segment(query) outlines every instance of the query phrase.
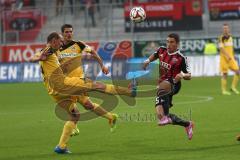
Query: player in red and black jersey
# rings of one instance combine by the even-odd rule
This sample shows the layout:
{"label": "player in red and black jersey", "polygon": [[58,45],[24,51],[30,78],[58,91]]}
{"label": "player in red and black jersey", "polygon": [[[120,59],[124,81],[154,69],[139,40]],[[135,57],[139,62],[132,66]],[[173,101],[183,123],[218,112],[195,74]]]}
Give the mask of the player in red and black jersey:
{"label": "player in red and black jersey", "polygon": [[154,61],[159,59],[159,74],[158,88],[156,100],[156,110],[159,121],[159,125],[161,126],[169,124],[178,125],[185,127],[187,135],[189,140],[191,140],[193,135],[193,121],[186,121],[171,113],[169,113],[169,109],[172,105],[172,96],[178,93],[181,87],[181,79],[187,80],[191,80],[191,74],[189,70],[187,61],[186,57],[181,54],[178,48],[180,40],[178,34],[173,33],[168,35],[167,40],[167,47],[161,47],[146,60],[143,65],[143,69],[146,69],[150,62]]}

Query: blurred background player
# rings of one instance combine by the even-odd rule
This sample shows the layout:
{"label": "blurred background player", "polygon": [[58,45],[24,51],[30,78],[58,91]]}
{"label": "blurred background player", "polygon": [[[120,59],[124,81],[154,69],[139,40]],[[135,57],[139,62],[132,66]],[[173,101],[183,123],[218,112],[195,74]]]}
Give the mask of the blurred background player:
{"label": "blurred background player", "polygon": [[169,124],[184,126],[189,140],[191,140],[193,135],[193,122],[183,120],[174,114],[169,113],[169,109],[172,105],[172,97],[180,91],[181,85],[181,79],[187,80],[191,80],[191,74],[189,70],[186,58],[180,52],[178,48],[180,39],[178,34],[173,33],[168,35],[167,40],[167,47],[161,47],[146,60],[143,65],[143,70],[153,61],[159,59],[160,64],[159,65],[159,73],[160,77],[159,78],[157,95],[156,100],[156,111],[159,121],[159,125],[161,126]]}
{"label": "blurred background player", "polygon": [[[70,63],[69,62],[63,63],[62,67],[61,67],[57,57],[57,53],[62,44],[62,39],[60,35],[56,32],[52,32],[47,39],[48,44],[43,50],[32,57],[30,61],[34,62],[39,61],[42,71],[43,76],[44,84],[48,91],[49,95],[50,95],[57,101],[61,101],[57,104],[66,111],[70,117],[65,124],[63,130],[59,143],[54,151],[58,153],[66,154],[71,152],[67,149],[67,143],[70,137],[76,128],[76,124],[79,119],[79,112],[75,104],[75,95],[81,93],[81,95],[87,91],[95,91],[102,92],[110,94],[122,94],[135,97],[136,95],[136,85],[132,84],[130,89],[122,87],[105,84],[98,82],[86,81],[78,77],[66,77],[62,70],[66,66]],[[109,71],[103,71],[107,73]],[[116,123],[113,120],[112,123]]]}
{"label": "blurred background player", "polygon": [[229,26],[228,24],[223,24],[222,31],[222,35],[220,35],[218,39],[219,43],[220,55],[220,71],[222,75],[221,80],[221,84],[222,94],[225,95],[230,95],[232,94],[228,91],[227,90],[227,79],[228,71],[229,69],[233,71],[236,74],[234,74],[231,86],[231,91],[235,93],[235,94],[239,94],[239,91],[237,90],[237,86],[239,79],[239,73],[240,75],[239,67],[236,60],[235,61],[234,54],[233,37],[231,36]]}

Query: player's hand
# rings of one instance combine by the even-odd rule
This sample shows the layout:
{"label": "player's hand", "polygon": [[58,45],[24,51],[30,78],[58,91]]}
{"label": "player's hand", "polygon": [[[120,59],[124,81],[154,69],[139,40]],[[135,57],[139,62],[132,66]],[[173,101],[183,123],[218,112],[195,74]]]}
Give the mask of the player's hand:
{"label": "player's hand", "polygon": [[47,55],[45,54],[41,54],[40,56],[40,60],[43,61],[47,59]]}
{"label": "player's hand", "polygon": [[147,70],[146,69],[150,62],[146,61],[144,61],[143,65],[142,69],[143,67],[143,70]]}
{"label": "player's hand", "polygon": [[39,55],[36,55],[35,53],[35,55],[31,57],[28,61],[28,62],[35,63],[33,62],[43,61],[47,59],[47,56],[43,54]]}
{"label": "player's hand", "polygon": [[184,76],[182,72],[180,73],[179,73],[175,76],[174,80],[175,78],[175,83],[179,82],[179,80],[180,82],[182,78],[183,80]]}
{"label": "player's hand", "polygon": [[36,62],[32,57],[27,61],[32,63]]}
{"label": "player's hand", "polygon": [[109,71],[107,67],[103,66],[102,67],[102,71],[106,76],[109,72]]}

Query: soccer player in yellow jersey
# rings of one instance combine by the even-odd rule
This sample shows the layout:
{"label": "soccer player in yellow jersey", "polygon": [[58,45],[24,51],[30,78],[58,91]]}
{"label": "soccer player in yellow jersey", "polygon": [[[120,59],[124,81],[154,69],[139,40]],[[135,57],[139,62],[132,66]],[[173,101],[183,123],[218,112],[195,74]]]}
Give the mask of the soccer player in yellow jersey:
{"label": "soccer player in yellow jersey", "polygon": [[[90,91],[95,91],[107,93],[112,94],[116,94],[120,95],[121,94],[134,97],[136,96],[136,83],[132,83],[131,87],[130,89],[118,86],[114,86],[109,84],[105,84],[100,82],[93,82],[89,80],[87,81],[79,77],[69,77],[65,75],[62,69],[69,65],[70,61],[65,62],[61,66],[58,60],[57,53],[62,44],[62,40],[60,35],[56,32],[52,32],[47,38],[48,44],[42,51],[31,58],[31,62],[40,61],[40,66],[41,66],[44,83],[49,93],[57,102],[59,97],[64,100],[58,103],[58,107],[59,106],[66,110],[70,117],[65,124],[63,130],[58,146],[55,148],[55,152],[60,153],[71,153],[67,148],[67,143],[72,133],[76,129],[76,125],[79,118],[79,112],[74,102],[76,102],[76,97]],[[64,98],[60,97],[63,96]],[[68,100],[65,99],[68,98]]]}
{"label": "soccer player in yellow jersey", "polygon": [[220,71],[222,75],[221,82],[222,95],[231,95],[231,93],[227,91],[227,77],[228,71],[229,69],[233,71],[235,74],[233,77],[233,79],[231,87],[231,91],[235,93],[235,94],[239,94],[239,91],[237,90],[237,86],[240,74],[239,67],[236,60],[234,58],[234,52],[233,39],[230,33],[229,25],[228,24],[224,24],[223,27],[223,32],[220,36],[218,40],[219,41],[220,57]]}
{"label": "soccer player in yellow jersey", "polygon": [[[86,78],[85,77],[82,65],[81,66],[82,60],[83,52],[88,53],[97,60],[103,72],[103,73],[107,74],[109,72],[107,68],[103,65],[102,59],[100,58],[96,52],[83,42],[79,41],[74,41],[73,38],[73,29],[72,25],[68,24],[64,24],[61,28],[61,30],[64,40],[63,44],[57,53],[57,54],[60,64],[62,64],[66,63],[68,65],[65,65],[62,69],[65,75],[69,76],[70,77],[78,77],[82,79]],[[88,93],[83,93],[83,94],[77,97],[76,98],[76,99],[80,104],[84,106],[85,109],[91,110],[97,114],[108,119],[111,126],[111,130],[113,130],[113,122],[117,120],[117,115],[115,114],[110,113],[97,104],[92,102],[89,98],[87,94]],[[68,97],[55,97],[58,99],[67,98],[68,100]],[[76,133],[73,134],[77,134],[78,130],[79,129],[76,129]]]}

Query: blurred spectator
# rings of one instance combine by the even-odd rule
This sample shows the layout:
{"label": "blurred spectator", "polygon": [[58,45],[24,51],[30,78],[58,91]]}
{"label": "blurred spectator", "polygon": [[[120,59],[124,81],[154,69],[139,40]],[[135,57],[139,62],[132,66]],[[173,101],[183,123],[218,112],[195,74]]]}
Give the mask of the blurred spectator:
{"label": "blurred spectator", "polygon": [[83,26],[88,27],[89,18],[91,19],[92,27],[96,27],[95,16],[95,11],[94,0],[85,0],[84,4],[85,2],[85,25]]}
{"label": "blurred spectator", "polygon": [[79,0],[80,4],[80,10],[85,10],[85,0]]}
{"label": "blurred spectator", "polygon": [[218,52],[216,44],[211,40],[209,39],[206,43],[204,49],[204,55],[216,55]]}
{"label": "blurred spectator", "polygon": [[57,15],[62,14],[63,10],[64,0],[56,0],[56,15],[59,16]]}
{"label": "blurred spectator", "polygon": [[98,12],[100,12],[100,9],[99,0],[95,0],[96,7]]}
{"label": "blurred spectator", "polygon": [[35,7],[35,0],[30,0],[29,2],[29,6],[34,7]]}
{"label": "blurred spectator", "polygon": [[12,9],[15,10],[21,10],[23,6],[24,3],[23,0],[16,0],[15,3],[13,3]]}
{"label": "blurred spectator", "polygon": [[15,0],[0,0],[0,8],[4,10],[7,10],[13,8],[12,6],[15,2]]}
{"label": "blurred spectator", "polygon": [[70,9],[71,13],[72,16],[73,14],[73,0],[69,0]]}
{"label": "blurred spectator", "polygon": [[[0,26],[0,42],[3,42],[3,21],[0,17],[0,23],[1,21]],[[1,9],[0,12],[1,14]]]}
{"label": "blurred spectator", "polygon": [[16,0],[16,8],[17,10],[21,10],[23,6],[24,3],[23,0]]}
{"label": "blurred spectator", "polygon": [[[109,0],[109,3],[113,3],[122,4],[124,3],[124,0]],[[146,1],[148,0],[143,0]],[[134,0],[133,1],[134,3]]]}

